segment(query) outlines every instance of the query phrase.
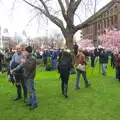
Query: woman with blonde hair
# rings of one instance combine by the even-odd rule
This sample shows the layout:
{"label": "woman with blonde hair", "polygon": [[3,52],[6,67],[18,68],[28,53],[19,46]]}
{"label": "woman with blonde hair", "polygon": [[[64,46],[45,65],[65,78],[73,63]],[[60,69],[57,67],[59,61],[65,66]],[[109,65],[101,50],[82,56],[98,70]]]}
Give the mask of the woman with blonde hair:
{"label": "woman with blonde hair", "polygon": [[90,82],[89,84],[87,77],[86,76],[86,64],[87,64],[85,59],[85,55],[83,54],[83,50],[81,50],[83,49],[79,50],[78,54],[76,56],[75,63],[77,68],[76,71],[77,69],[76,83],[76,90],[80,89],[79,84],[80,75],[82,74],[82,75],[84,79],[86,88],[88,88],[90,86]]}

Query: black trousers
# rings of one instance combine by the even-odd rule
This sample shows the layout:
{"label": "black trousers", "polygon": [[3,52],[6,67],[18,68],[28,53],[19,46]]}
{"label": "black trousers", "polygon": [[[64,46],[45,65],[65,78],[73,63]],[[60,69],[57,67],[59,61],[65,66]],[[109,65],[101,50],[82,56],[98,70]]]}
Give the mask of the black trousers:
{"label": "black trousers", "polygon": [[16,74],[15,77],[15,82],[17,89],[18,96],[21,97],[22,92],[21,87],[22,86],[24,94],[24,98],[27,98],[27,89],[24,79],[23,74]]}
{"label": "black trousers", "polygon": [[60,76],[62,81],[62,85],[68,85],[69,76],[70,74],[70,70],[68,69],[61,69],[60,72]]}
{"label": "black trousers", "polygon": [[70,70],[68,69],[60,69],[60,76],[62,81],[61,85],[62,93],[63,95],[67,96],[68,84],[69,77],[70,73]]}
{"label": "black trousers", "polygon": [[114,67],[114,62],[112,58],[111,61],[111,67]]}
{"label": "black trousers", "polygon": [[43,59],[44,65],[47,65],[47,58],[45,58]]}
{"label": "black trousers", "polygon": [[118,76],[119,82],[120,80],[120,66],[117,66]]}
{"label": "black trousers", "polygon": [[94,62],[95,64],[95,59],[91,59],[91,67],[95,68],[93,67],[95,67]]}
{"label": "black trousers", "polygon": [[77,55],[78,51],[73,52],[75,53],[75,57]]}

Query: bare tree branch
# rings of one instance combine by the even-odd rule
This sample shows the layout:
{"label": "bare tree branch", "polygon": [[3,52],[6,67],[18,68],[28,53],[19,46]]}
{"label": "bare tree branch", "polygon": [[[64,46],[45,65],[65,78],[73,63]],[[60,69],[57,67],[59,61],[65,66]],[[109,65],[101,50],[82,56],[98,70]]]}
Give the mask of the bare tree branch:
{"label": "bare tree branch", "polygon": [[12,11],[14,8],[15,4],[17,0],[16,0],[13,2]]}
{"label": "bare tree branch", "polygon": [[92,15],[92,12],[89,8],[85,3],[85,2],[82,1],[82,3],[83,3],[86,8],[87,6],[87,8],[90,12]]}
{"label": "bare tree branch", "polygon": [[80,16],[75,13],[75,14],[79,19],[82,24],[82,21],[80,17]]}
{"label": "bare tree branch", "polygon": [[43,5],[45,10],[48,15],[49,13],[49,11],[44,1],[43,0],[39,0],[42,4]]}
{"label": "bare tree branch", "polygon": [[34,17],[31,18],[26,26],[26,27],[29,26],[29,25],[33,19],[34,19],[41,13],[37,13]]}
{"label": "bare tree branch", "polygon": [[67,18],[67,17],[65,9],[63,4],[61,0],[58,0],[59,5],[60,5],[63,17],[65,20],[66,22]]}
{"label": "bare tree branch", "polygon": [[32,7],[33,7],[39,10],[40,11],[54,23],[59,27],[62,29],[65,29],[63,24],[62,20],[61,20],[53,15],[49,14],[44,10],[32,4],[25,0],[23,0],[23,1]]}
{"label": "bare tree branch", "polygon": [[74,4],[74,12],[75,12],[82,0],[77,0]]}
{"label": "bare tree branch", "polygon": [[49,41],[45,39],[44,42],[44,44],[49,45],[47,46],[51,47],[51,45]]}
{"label": "bare tree branch", "polygon": [[69,0],[65,0],[66,6],[67,10],[69,6]]}
{"label": "bare tree branch", "polygon": [[96,13],[97,1],[98,0],[95,0],[94,12],[94,15]]}

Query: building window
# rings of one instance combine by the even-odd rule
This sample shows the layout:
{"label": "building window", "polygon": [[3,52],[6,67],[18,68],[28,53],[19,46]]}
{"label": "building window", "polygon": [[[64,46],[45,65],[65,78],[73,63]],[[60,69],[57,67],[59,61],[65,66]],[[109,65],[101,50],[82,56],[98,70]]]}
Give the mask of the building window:
{"label": "building window", "polygon": [[115,6],[114,9],[114,13],[117,13],[118,9],[118,6]]}
{"label": "building window", "polygon": [[109,16],[109,10],[107,13],[107,16]]}
{"label": "building window", "polygon": [[112,15],[111,20],[111,25],[115,24],[114,23],[114,20]]}
{"label": "building window", "polygon": [[86,32],[88,35],[88,27],[86,27]]}
{"label": "building window", "polygon": [[106,18],[104,21],[104,28],[106,28]]}
{"label": "building window", "polygon": [[92,35],[91,34],[89,38],[92,39]]}
{"label": "building window", "polygon": [[91,34],[92,32],[92,26],[91,28]]}
{"label": "building window", "polygon": [[118,25],[115,25],[114,28],[118,29]]}
{"label": "building window", "polygon": [[90,31],[89,27],[88,26],[88,35]]}
{"label": "building window", "polygon": [[118,24],[118,16],[116,16],[118,15],[114,16],[114,23],[117,24]]}
{"label": "building window", "polygon": [[100,30],[100,23],[98,23],[98,30]]}
{"label": "building window", "polygon": [[110,15],[114,14],[113,13],[113,9],[110,10]]}
{"label": "building window", "polygon": [[109,17],[107,20],[107,26],[108,28],[110,24],[109,23]]}
{"label": "building window", "polygon": [[101,29],[103,29],[103,21],[101,21]]}

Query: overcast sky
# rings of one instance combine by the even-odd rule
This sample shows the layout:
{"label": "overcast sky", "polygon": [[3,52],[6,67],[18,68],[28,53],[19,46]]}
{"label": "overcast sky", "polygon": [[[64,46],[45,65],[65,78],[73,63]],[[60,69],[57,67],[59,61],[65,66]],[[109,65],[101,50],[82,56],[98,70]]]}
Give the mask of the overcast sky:
{"label": "overcast sky", "polygon": [[[22,30],[26,30],[28,36],[34,37],[37,36],[43,36],[47,34],[47,30],[48,31],[48,35],[50,35],[56,32],[56,30],[58,34],[60,31],[58,27],[50,22],[49,21],[47,26],[45,21],[46,20],[40,19],[40,23],[39,27],[38,24],[38,20],[33,20],[27,27],[28,22],[35,14],[35,12],[31,13],[31,7],[30,7],[26,4],[21,1],[23,0],[17,0],[13,11],[12,8],[14,0],[2,0],[2,3],[0,3],[0,24],[2,27],[2,29],[7,28],[9,31],[10,35],[12,35],[16,32],[20,33]],[[89,11],[85,14],[84,9],[84,7],[83,4],[77,12],[80,17],[82,20],[83,21],[88,18],[91,14]],[[99,9],[109,2],[111,0],[98,0],[97,5],[97,10]],[[76,17],[75,22],[75,24],[78,24],[80,22],[78,17]],[[53,0],[53,3],[57,1],[58,0]],[[40,29],[38,31],[38,26]],[[54,3],[54,7],[56,7]],[[88,1],[90,0],[85,0]]]}

